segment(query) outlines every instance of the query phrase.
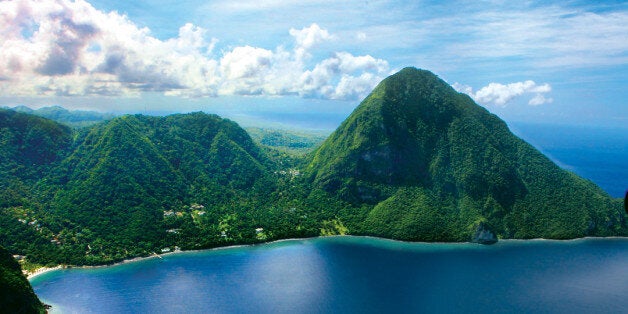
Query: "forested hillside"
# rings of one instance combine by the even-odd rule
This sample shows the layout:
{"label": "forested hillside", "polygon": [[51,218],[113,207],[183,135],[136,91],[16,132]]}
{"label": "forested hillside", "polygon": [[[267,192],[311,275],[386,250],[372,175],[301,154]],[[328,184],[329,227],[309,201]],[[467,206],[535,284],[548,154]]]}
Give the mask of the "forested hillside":
{"label": "forested hillside", "polygon": [[291,155],[296,155],[300,156],[312,151],[324,141],[328,135],[328,133],[320,131],[300,131],[260,128],[250,127],[245,129],[256,142],[264,146],[272,148],[281,152],[285,152]]}
{"label": "forested hillside", "polygon": [[[32,262],[43,263],[91,264],[116,261],[127,257],[159,252],[162,248],[179,246],[184,248],[205,247],[256,240],[254,226],[244,230],[231,230],[243,222],[238,218],[239,206],[251,207],[266,200],[265,196],[275,191],[276,180],[271,177],[273,164],[250,138],[247,133],[233,122],[211,115],[196,113],[166,117],[125,116],[75,132],[71,150],[54,147],[44,150],[52,154],[66,157],[57,159],[55,164],[37,172],[39,180],[29,180],[28,191],[36,191],[3,206],[2,242],[14,252],[27,255]],[[62,126],[51,121],[11,112],[11,115],[22,118],[31,117],[43,125],[52,125],[64,130]],[[17,163],[22,159],[7,154],[7,162]],[[248,211],[241,210],[241,215],[248,215]],[[42,167],[50,163],[39,162]],[[7,148],[15,146],[8,142]]]}
{"label": "forested hillside", "polygon": [[312,156],[307,172],[314,186],[355,205],[368,204],[373,206],[366,218],[362,230],[367,234],[410,240],[467,241],[486,230],[502,238],[531,238],[538,237],[563,239],[593,235],[601,236],[625,233],[625,218],[619,204],[593,183],[561,169],[530,145],[513,135],[504,122],[473,102],[467,95],[459,93],[429,71],[407,68],[381,82],[374,90]]}
{"label": "forested hillside", "polygon": [[319,148],[305,156],[299,149],[316,145],[310,137],[260,130],[255,131],[259,145],[234,122],[204,113],[179,114],[163,117],[127,115],[75,130],[51,120],[7,110],[0,110],[0,186],[0,243],[13,254],[25,255],[28,264],[100,264],[179,249],[196,249],[297,237],[339,234],[372,235],[404,240],[493,242],[500,238],[570,238],[586,236],[627,235],[625,216],[620,200],[614,200],[594,184],[564,170],[510,132],[505,123],[429,72],[408,68],[384,80]]}
{"label": "forested hillside", "polygon": [[47,313],[44,305],[37,297],[27,279],[22,273],[20,266],[7,250],[0,246],[0,312],[7,313]]}

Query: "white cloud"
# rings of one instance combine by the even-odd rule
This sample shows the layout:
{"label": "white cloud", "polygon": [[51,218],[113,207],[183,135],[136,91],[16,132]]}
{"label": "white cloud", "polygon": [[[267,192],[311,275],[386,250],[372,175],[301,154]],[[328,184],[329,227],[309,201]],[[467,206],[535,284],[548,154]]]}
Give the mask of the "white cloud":
{"label": "white cloud", "polygon": [[500,83],[489,83],[488,85],[481,88],[476,92],[474,92],[472,87],[457,83],[457,82],[451,85],[458,91],[469,95],[477,102],[484,105],[492,105],[502,107],[507,106],[509,102],[518,97],[528,94],[535,95],[528,102],[529,105],[536,106],[552,102],[553,98],[546,98],[543,94],[551,92],[551,87],[548,83],[540,85],[531,80],[522,82],[510,83],[505,85]]}
{"label": "white cloud", "polygon": [[490,60],[509,57],[539,67],[558,67],[575,68],[625,64],[628,57],[628,13],[624,10],[617,11],[595,10],[598,12],[587,12],[586,8],[576,8],[552,4],[542,5],[520,2],[509,2],[489,8],[479,4],[477,9],[459,10],[464,16],[439,16],[422,23],[425,28],[434,32],[430,37],[443,38],[454,36],[457,40],[445,43],[445,54],[437,59],[465,60],[469,58]]}
{"label": "white cloud", "polygon": [[223,13],[229,13],[246,11],[255,12],[281,9],[290,6],[296,6],[300,7],[306,5],[313,5],[318,6],[326,4],[333,4],[334,0],[311,0],[306,2],[293,0],[246,0],[232,1],[226,0],[228,1],[213,1],[209,4],[209,8]]}
{"label": "white cloud", "polygon": [[373,87],[373,82],[375,78],[373,74],[366,72],[357,77],[347,75],[343,75],[339,82],[334,91],[333,98],[337,98],[341,99],[348,98],[357,98],[369,92]]}
{"label": "white cloud", "polygon": [[470,96],[473,96],[473,88],[470,86],[456,82],[450,85],[458,92],[464,93]]}
{"label": "white cloud", "polygon": [[221,76],[223,80],[222,86],[220,92],[223,94],[262,94],[265,77],[269,71],[273,64],[273,52],[265,49],[245,46],[243,47],[237,47],[224,55],[220,62]]}
{"label": "white cloud", "polygon": [[528,102],[529,105],[534,106],[542,105],[542,104],[554,102],[552,98],[545,98],[541,93],[537,94]]}
{"label": "white cloud", "polygon": [[273,52],[265,49],[246,46],[243,47],[237,47],[225,54],[221,60],[221,70],[225,79],[229,80],[247,78],[258,76],[258,74],[271,66],[271,60],[273,56]]}
{"label": "white cloud", "polygon": [[189,23],[182,26],[177,36],[166,40],[156,39],[148,28],[139,27],[125,16],[115,12],[108,13],[97,10],[85,1],[54,0],[42,1],[19,0],[0,2],[0,24],[8,26],[0,32],[0,93],[6,96],[47,96],[132,95],[147,91],[160,92],[167,95],[194,97],[238,94],[243,95],[295,95],[344,99],[353,99],[365,96],[388,72],[388,62],[368,56],[355,56],[347,52],[329,52],[333,56],[323,60],[313,60],[311,52],[324,42],[336,38],[316,23],[300,29],[291,28],[288,32],[294,39],[294,49],[287,50],[281,46],[271,49],[246,45],[234,47],[219,53],[214,52],[217,38],[207,39],[207,30]]}
{"label": "white cloud", "polygon": [[[373,54],[398,54],[401,49],[408,49],[396,57],[405,65],[414,64],[434,70],[468,68],[471,61],[485,68],[500,70],[511,65],[523,65],[529,68],[581,68],[614,65],[625,65],[628,61],[628,11],[625,4],[590,1],[569,2],[553,1],[489,1],[489,5],[483,1],[450,1],[428,4],[415,1],[360,1],[350,0],[333,3],[325,3],[317,6],[311,5],[312,1],[287,1],[283,2],[271,1],[236,1],[221,0],[212,2],[212,8],[220,11],[215,16],[234,14],[232,10],[219,10],[223,6],[235,6],[254,16],[258,16],[263,19],[274,11],[281,11],[273,25],[263,27],[265,31],[284,25],[290,20],[315,20],[324,25],[329,25],[344,43],[348,42]],[[359,34],[369,34],[365,38]]]}
{"label": "white cloud", "polygon": [[316,45],[322,42],[329,40],[333,38],[326,29],[321,29],[316,23],[311,25],[300,30],[293,29],[293,28],[289,30],[289,34],[294,37],[296,42],[295,51],[297,58],[309,57],[308,51]]}
{"label": "white cloud", "polygon": [[[316,65],[314,69],[305,71],[300,78],[301,91],[299,93],[304,96],[308,96],[321,95],[326,98],[337,99],[354,99],[366,95],[387,73],[389,66],[386,60],[376,59],[368,55],[364,56],[354,56],[345,52],[340,52],[329,58],[324,60]],[[339,76],[340,80],[336,82]]]}

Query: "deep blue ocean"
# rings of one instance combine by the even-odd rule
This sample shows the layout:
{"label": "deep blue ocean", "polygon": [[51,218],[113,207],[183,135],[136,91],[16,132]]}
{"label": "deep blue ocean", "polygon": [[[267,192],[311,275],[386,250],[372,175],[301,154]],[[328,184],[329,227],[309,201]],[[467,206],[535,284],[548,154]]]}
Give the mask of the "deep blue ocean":
{"label": "deep blue ocean", "polygon": [[53,312],[74,313],[626,313],[628,309],[628,239],[584,239],[568,241],[533,240],[529,241],[508,240],[489,246],[468,243],[456,244],[407,243],[381,239],[357,237],[330,237],[301,240],[291,240],[261,245],[178,253],[110,267],[57,270],[32,279],[35,291],[43,301],[53,306]]}
{"label": "deep blue ocean", "polygon": [[577,126],[519,123],[510,124],[511,131],[537,148],[560,166],[594,182],[612,196],[618,198],[623,198],[628,190],[628,129],[599,127]]}

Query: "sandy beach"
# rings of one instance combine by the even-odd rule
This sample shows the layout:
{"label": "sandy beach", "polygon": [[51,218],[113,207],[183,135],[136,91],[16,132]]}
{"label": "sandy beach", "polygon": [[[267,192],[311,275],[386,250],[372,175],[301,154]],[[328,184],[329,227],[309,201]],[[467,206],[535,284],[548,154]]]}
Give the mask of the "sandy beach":
{"label": "sandy beach", "polygon": [[39,268],[32,272],[25,271],[25,275],[26,275],[28,280],[29,280],[35,277],[51,271],[60,269],[65,268],[65,266],[59,265],[58,266],[52,267],[43,267]]}
{"label": "sandy beach", "polygon": [[60,265],[53,267],[43,267],[39,268],[32,272],[23,271],[26,276],[28,280],[45,273],[55,270],[69,268],[95,268],[108,267],[140,261],[148,259],[157,258],[161,259],[165,256],[178,253],[211,250],[218,250],[249,246],[263,244],[267,244],[271,243],[295,240],[302,240],[302,238],[290,238],[288,239],[284,239],[261,243],[251,244],[232,245],[198,250],[177,250],[170,252],[160,254],[154,253],[150,255],[131,258],[127,259],[114,263],[110,264],[96,265],[84,265],[80,266],[64,265]]}

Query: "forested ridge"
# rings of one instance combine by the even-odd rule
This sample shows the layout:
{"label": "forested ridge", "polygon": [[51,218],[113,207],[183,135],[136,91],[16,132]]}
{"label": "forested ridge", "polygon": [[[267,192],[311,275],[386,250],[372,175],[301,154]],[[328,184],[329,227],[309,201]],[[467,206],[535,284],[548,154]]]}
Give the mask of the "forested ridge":
{"label": "forested ridge", "polygon": [[407,240],[446,241],[464,241],[472,239],[478,231],[487,230],[498,238],[533,238],[537,237],[562,239],[596,235],[625,234],[625,217],[617,203],[593,183],[560,168],[530,145],[512,134],[502,120],[476,104],[467,95],[456,92],[453,88],[428,71],[407,68],[383,81],[355,110],[312,156],[307,171],[315,187],[337,195],[352,204],[373,204],[373,208],[366,217],[363,231],[368,234]]}
{"label": "forested ridge", "polygon": [[86,265],[110,263],[131,257],[182,249],[200,249],[226,245],[262,242],[284,238],[339,234],[371,235],[414,241],[466,241],[491,242],[499,238],[571,238],[587,236],[628,235],[621,201],[610,197],[595,184],[562,169],[525,142],[510,133],[506,124],[428,71],[407,68],[384,80],[319,148],[304,156],[301,148],[315,146],[305,137],[257,131],[258,144],[237,123],[204,113],[179,114],[162,117],[126,115],[76,130],[34,115],[0,109],[0,156],[2,163],[0,218],[0,243],[14,254],[25,255],[28,263]]}
{"label": "forested ridge", "polygon": [[20,266],[18,263],[7,250],[0,246],[0,311],[4,313],[47,313],[44,305],[35,294],[31,286],[26,278],[23,274]]}
{"label": "forested ridge", "polygon": [[55,106],[43,107],[35,110],[25,106],[17,106],[12,108],[6,108],[17,112],[26,113],[49,119],[75,128],[85,127],[93,125],[100,122],[114,118],[116,115],[109,113],[102,113],[93,111],[73,110],[68,110],[59,106]]}

